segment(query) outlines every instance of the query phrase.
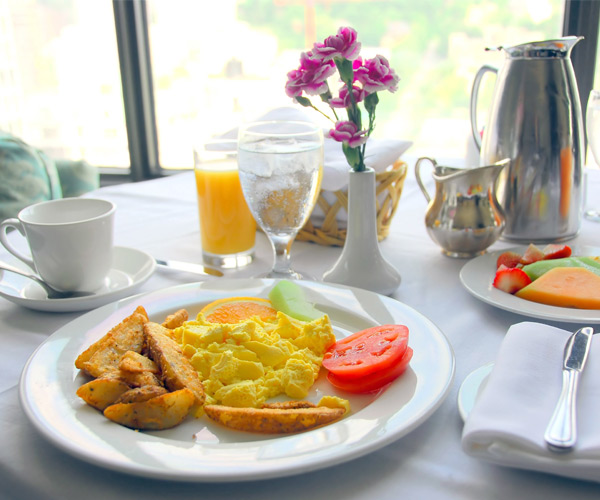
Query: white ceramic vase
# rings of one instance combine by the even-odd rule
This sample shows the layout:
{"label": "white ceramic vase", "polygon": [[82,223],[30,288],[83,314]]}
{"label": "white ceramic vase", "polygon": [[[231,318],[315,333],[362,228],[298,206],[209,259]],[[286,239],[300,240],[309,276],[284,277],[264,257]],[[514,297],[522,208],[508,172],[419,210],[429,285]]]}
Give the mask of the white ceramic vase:
{"label": "white ceramic vase", "polygon": [[348,219],[346,240],[341,255],[333,267],[323,275],[323,281],[362,288],[386,295],[392,294],[399,286],[401,279],[399,272],[385,259],[380,250],[377,233],[376,210],[376,185],[375,172],[371,167],[361,172],[350,170],[349,174],[348,197]]}

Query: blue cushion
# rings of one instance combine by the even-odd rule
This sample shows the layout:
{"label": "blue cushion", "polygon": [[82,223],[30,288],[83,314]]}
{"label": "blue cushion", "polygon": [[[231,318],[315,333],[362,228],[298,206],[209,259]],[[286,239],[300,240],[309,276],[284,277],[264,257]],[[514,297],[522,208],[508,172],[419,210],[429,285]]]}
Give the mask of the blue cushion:
{"label": "blue cushion", "polygon": [[83,160],[78,161],[74,160],[57,160],[55,162],[60,180],[63,197],[76,197],[99,187],[99,173],[97,168]]}
{"label": "blue cushion", "polygon": [[15,217],[22,208],[34,203],[62,197],[62,191],[56,166],[52,160],[43,153],[30,146],[18,138],[4,132],[0,132],[0,220],[10,217]]}

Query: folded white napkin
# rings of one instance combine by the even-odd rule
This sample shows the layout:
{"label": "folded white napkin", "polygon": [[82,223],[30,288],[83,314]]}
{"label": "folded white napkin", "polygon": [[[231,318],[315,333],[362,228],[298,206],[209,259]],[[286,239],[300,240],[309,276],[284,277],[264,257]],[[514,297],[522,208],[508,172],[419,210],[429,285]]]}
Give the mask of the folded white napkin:
{"label": "folded white napkin", "polygon": [[507,332],[491,374],[479,393],[475,404],[466,421],[462,437],[462,447],[467,454],[501,465],[545,472],[581,479],[600,481],[600,353],[600,335],[594,335],[586,367],[581,375],[577,403],[578,441],[574,450],[568,453],[559,454],[548,451],[543,437],[561,391],[564,346],[572,332],[533,322],[524,322],[512,326]]}

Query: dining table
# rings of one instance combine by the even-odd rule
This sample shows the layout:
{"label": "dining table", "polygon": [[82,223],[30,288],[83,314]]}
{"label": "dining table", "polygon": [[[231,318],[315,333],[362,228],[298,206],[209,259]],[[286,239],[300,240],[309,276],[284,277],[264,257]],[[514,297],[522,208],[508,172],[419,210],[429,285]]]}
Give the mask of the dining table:
{"label": "dining table", "polygon": [[[461,443],[464,422],[457,403],[461,384],[472,372],[494,361],[508,329],[517,322],[536,321],[574,331],[579,325],[572,322],[532,317],[487,303],[470,293],[461,282],[460,271],[471,259],[447,257],[428,235],[424,220],[428,204],[415,179],[413,158],[407,157],[408,175],[387,237],[380,242],[381,253],[401,274],[401,284],[389,297],[424,317],[439,330],[451,348],[453,366],[447,389],[431,411],[408,431],[361,454],[313,468],[289,469],[289,473],[268,477],[199,481],[138,474],[85,460],[46,438],[23,409],[22,374],[29,360],[54,334],[90,312],[39,310],[0,297],[0,499],[144,499],[310,499],[488,499],[519,498],[551,500],[600,498],[600,483],[489,463],[464,453]],[[194,172],[186,171],[151,180],[105,186],[84,195],[109,200],[117,205],[114,240],[116,246],[140,250],[155,258],[200,263],[202,257]],[[225,270],[223,277],[202,276],[157,266],[150,277],[130,290],[140,303],[149,294],[196,282],[251,279],[268,271],[272,264],[272,250],[263,232],[257,232],[254,262],[244,268]],[[293,267],[311,274],[317,283],[338,258],[342,248],[296,240],[291,249]],[[600,223],[583,219],[578,235],[566,243],[574,247],[598,247],[600,253]],[[596,199],[600,189],[600,178],[589,176],[586,188],[588,200]],[[488,253],[514,247],[516,243],[499,239],[488,249]],[[0,261],[19,263],[1,247]],[[57,422],[49,424],[60,426],[61,415],[56,411]],[[489,283],[494,272],[480,278]],[[433,180],[425,181],[433,191]]]}

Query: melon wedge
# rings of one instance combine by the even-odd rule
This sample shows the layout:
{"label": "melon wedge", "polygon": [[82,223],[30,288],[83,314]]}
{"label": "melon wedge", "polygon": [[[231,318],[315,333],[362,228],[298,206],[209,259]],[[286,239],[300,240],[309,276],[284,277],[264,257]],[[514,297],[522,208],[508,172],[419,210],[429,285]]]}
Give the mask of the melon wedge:
{"label": "melon wedge", "polygon": [[535,280],[548,271],[553,268],[560,267],[577,267],[584,268],[600,276],[600,262],[597,257],[589,257],[584,256],[580,257],[570,257],[547,260],[542,260],[523,266],[523,271],[529,276],[531,280]]}
{"label": "melon wedge", "polygon": [[300,286],[293,282],[285,280],[282,280],[273,287],[269,294],[269,299],[274,308],[298,320],[309,322],[322,317],[326,314],[319,310],[311,303],[306,300],[304,291]]}
{"label": "melon wedge", "polygon": [[600,276],[584,268],[572,267],[558,267],[549,270],[530,284],[518,291],[515,295],[523,299],[554,306],[584,309],[600,309]]}

